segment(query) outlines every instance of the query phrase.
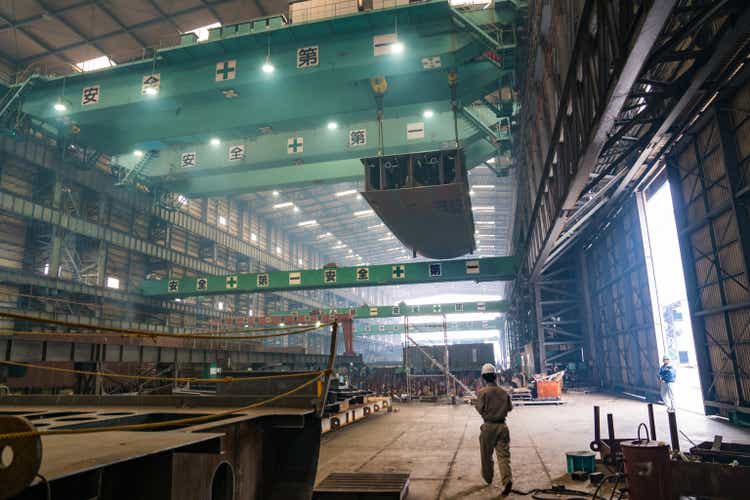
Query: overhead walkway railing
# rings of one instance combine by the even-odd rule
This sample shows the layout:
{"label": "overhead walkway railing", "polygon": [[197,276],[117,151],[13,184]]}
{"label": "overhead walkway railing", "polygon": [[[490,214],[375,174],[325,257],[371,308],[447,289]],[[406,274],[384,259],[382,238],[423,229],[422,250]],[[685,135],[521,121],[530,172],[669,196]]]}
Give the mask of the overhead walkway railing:
{"label": "overhead walkway railing", "polygon": [[271,272],[224,275],[209,275],[178,279],[145,280],[141,286],[144,295],[176,297],[218,295],[281,291],[362,287],[465,281],[509,281],[515,279],[518,263],[516,256],[499,257],[406,263],[345,267],[333,267],[311,270],[275,271]]}

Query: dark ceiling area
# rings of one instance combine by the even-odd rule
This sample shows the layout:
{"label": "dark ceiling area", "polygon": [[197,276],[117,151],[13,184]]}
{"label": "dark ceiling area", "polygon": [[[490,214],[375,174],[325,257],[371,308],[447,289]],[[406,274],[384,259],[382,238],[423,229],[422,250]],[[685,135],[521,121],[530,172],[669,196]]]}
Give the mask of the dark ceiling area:
{"label": "dark ceiling area", "polygon": [[180,34],[214,23],[230,24],[287,11],[287,2],[278,0],[0,0],[0,64],[3,76],[11,81],[16,73],[32,70],[44,74],[65,74],[76,70],[75,64],[106,55],[117,64],[152,54],[153,49],[176,44]]}

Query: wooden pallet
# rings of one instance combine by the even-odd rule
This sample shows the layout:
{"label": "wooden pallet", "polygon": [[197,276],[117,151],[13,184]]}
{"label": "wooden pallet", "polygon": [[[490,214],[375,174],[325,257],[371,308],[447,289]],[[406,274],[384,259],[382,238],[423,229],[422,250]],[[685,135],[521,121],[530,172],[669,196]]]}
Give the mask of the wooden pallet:
{"label": "wooden pallet", "polygon": [[316,486],[313,493],[313,500],[340,500],[344,499],[351,500],[402,500],[407,498],[410,473],[365,473],[357,472],[355,473],[331,473]]}

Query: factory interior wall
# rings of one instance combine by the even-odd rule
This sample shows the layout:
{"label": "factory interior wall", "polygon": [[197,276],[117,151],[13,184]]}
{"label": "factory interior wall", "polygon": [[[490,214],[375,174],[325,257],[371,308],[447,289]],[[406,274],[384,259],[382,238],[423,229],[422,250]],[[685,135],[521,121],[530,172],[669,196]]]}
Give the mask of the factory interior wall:
{"label": "factory interior wall", "polygon": [[589,287],[588,291],[591,307],[591,339],[596,373],[598,373],[603,387],[650,397],[658,396],[657,374],[659,365],[649,284],[637,203],[632,196],[604,231],[597,233],[596,238],[583,249],[584,264],[587,268]]}
{"label": "factory interior wall", "polygon": [[750,85],[746,82],[729,88],[722,93],[666,159],[674,203],[693,331],[705,405],[708,414],[718,413],[733,419],[750,420],[750,281],[747,276],[750,265],[750,213],[747,208],[750,184]]}

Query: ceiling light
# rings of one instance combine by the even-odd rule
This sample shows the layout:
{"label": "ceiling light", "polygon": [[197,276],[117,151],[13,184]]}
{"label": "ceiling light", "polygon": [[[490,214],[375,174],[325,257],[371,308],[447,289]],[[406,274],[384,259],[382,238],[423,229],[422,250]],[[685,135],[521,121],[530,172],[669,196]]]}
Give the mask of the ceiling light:
{"label": "ceiling light", "polygon": [[375,211],[367,209],[369,210],[363,210],[354,212],[353,214],[355,217],[359,217],[371,215],[374,215],[374,212]]}
{"label": "ceiling light", "polygon": [[470,190],[469,193],[470,195],[474,195],[475,193],[475,191],[474,190]]}
{"label": "ceiling light", "polygon": [[494,225],[495,223],[495,221],[475,221],[475,224],[482,225]]}
{"label": "ceiling light", "polygon": [[290,207],[294,205],[293,202],[283,202],[273,205],[274,210],[275,209],[286,208]]}
{"label": "ceiling light", "polygon": [[493,189],[496,187],[493,185],[481,185],[477,184],[472,186],[472,189]]}
{"label": "ceiling light", "polygon": [[158,94],[158,90],[154,87],[150,86],[144,89],[144,93],[147,95],[154,95]]}
{"label": "ceiling light", "polygon": [[357,190],[356,189],[352,189],[350,190],[340,191],[335,193],[336,198],[337,197],[340,197],[355,194],[357,194]]}
{"label": "ceiling light", "polygon": [[217,146],[221,144],[221,140],[218,138],[215,137],[210,139],[210,144],[213,146]]}
{"label": "ceiling light", "polygon": [[493,157],[489,159],[485,162],[489,164],[494,164],[496,161],[497,160]]}
{"label": "ceiling light", "polygon": [[283,328],[284,327],[286,326],[284,322],[280,322],[282,323],[279,323],[279,326]]}
{"label": "ceiling light", "polygon": [[367,229],[374,229],[382,227],[386,226],[385,225],[384,223],[379,223],[379,224],[371,226],[368,226]]}
{"label": "ceiling light", "polygon": [[404,52],[405,48],[403,43],[397,41],[391,45],[391,52],[394,54],[400,54]]}
{"label": "ceiling light", "polygon": [[492,206],[474,206],[472,209],[476,211],[489,212],[494,212],[496,207]]}
{"label": "ceiling light", "polygon": [[381,238],[379,238],[378,241],[387,241],[395,239],[395,236],[391,235]]}
{"label": "ceiling light", "polygon": [[279,191],[275,190],[272,193],[273,196],[275,197],[279,196]]}
{"label": "ceiling light", "polygon": [[295,206],[293,210],[294,210],[295,214],[297,211],[298,213],[300,209],[299,208],[299,207]]}
{"label": "ceiling light", "polygon": [[433,111],[428,109],[423,112],[423,117],[428,119],[433,117],[434,116],[434,112]]}
{"label": "ceiling light", "polygon": [[333,121],[329,122],[328,121],[327,128],[330,130],[334,130],[338,128],[338,126],[337,122]]}
{"label": "ceiling light", "polygon": [[262,66],[262,71],[267,74],[273,73],[275,69],[274,65],[271,63],[270,58],[267,58],[263,65]]}
{"label": "ceiling light", "polygon": [[138,157],[142,157],[144,154],[145,153],[141,150],[137,149],[133,151],[134,156]]}
{"label": "ceiling light", "polygon": [[316,220],[310,220],[306,221],[303,221],[298,223],[297,225],[301,227],[307,226],[311,226],[316,225],[318,224]]}
{"label": "ceiling light", "polygon": [[332,233],[328,232],[321,234],[317,237],[320,239],[321,239],[333,236],[332,235]]}
{"label": "ceiling light", "polygon": [[68,107],[65,102],[62,98],[58,98],[58,99],[53,106],[54,110],[58,112],[63,112],[67,111]]}

